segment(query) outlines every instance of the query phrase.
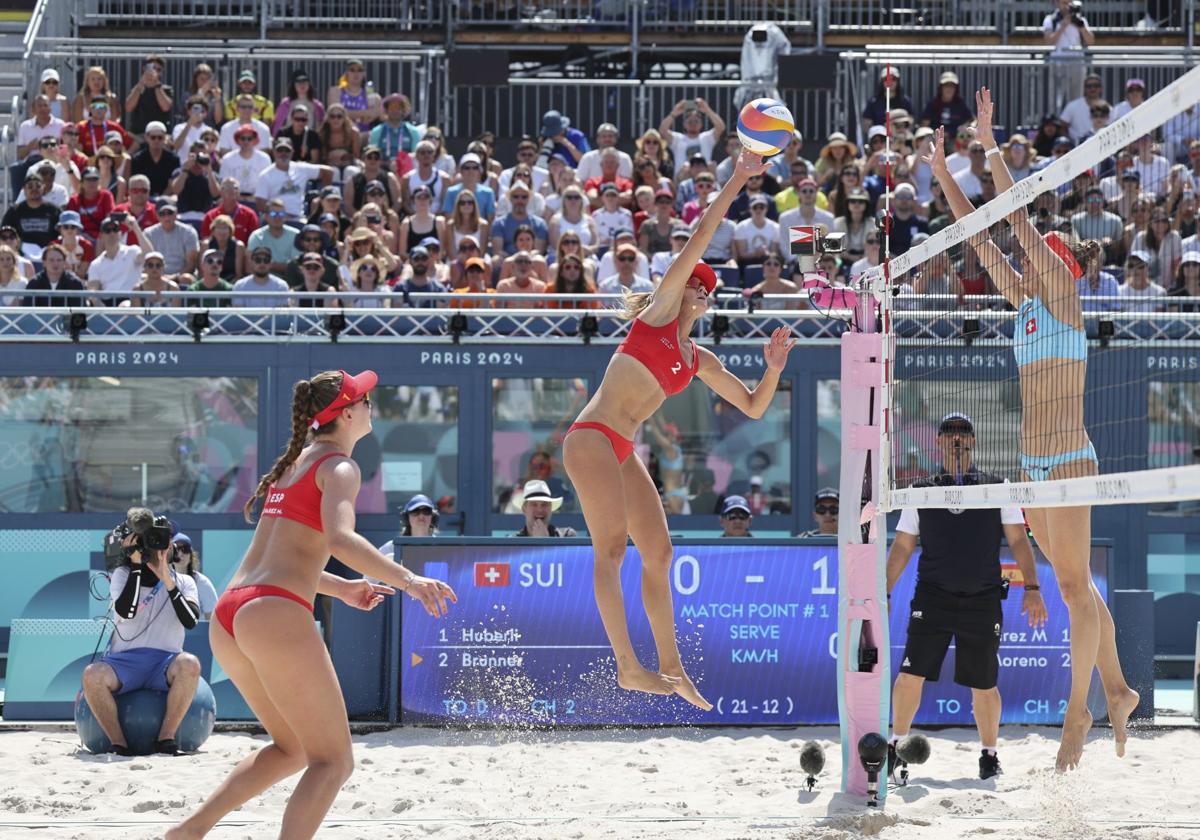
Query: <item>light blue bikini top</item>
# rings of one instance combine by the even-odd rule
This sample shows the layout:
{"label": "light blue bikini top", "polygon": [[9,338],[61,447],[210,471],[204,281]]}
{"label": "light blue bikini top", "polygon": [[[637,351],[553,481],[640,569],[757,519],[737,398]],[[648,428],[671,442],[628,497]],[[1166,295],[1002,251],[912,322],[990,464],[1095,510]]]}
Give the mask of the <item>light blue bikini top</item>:
{"label": "light blue bikini top", "polygon": [[1086,335],[1084,331],[1065,324],[1054,317],[1038,296],[1022,301],[1014,330],[1013,351],[1019,368],[1047,358],[1078,360],[1087,360]]}

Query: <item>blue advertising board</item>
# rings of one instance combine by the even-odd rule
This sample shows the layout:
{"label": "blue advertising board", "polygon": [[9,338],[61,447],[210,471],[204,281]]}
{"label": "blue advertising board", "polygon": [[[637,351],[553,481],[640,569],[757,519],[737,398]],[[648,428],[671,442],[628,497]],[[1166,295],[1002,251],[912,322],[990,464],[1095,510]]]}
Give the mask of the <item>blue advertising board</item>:
{"label": "blue advertising board", "polygon": [[[706,714],[679,699],[623,691],[616,686],[614,661],[593,599],[591,547],[584,541],[455,541],[440,539],[402,544],[402,562],[419,573],[448,580],[460,598],[447,619],[434,619],[407,599],[401,609],[400,717],[404,723],[476,723],[537,725],[660,724],[768,725],[836,723],[836,545],[760,540],[677,544],[670,576],[679,643],[686,669],[715,708]],[[1041,630],[1031,630],[1020,612],[1022,590],[1017,585],[1004,605],[1000,685],[1005,723],[1061,723],[1070,684],[1068,620],[1050,568],[1039,555],[1039,575],[1051,618]],[[954,648],[943,665],[941,682],[928,684],[918,722],[972,725],[970,692],[953,684]],[[640,601],[640,559],[631,546],[621,573],[631,637],[644,666],[656,666],[654,644]],[[892,614],[893,669],[899,667],[918,558],[916,554],[894,592]],[[1093,568],[1100,591],[1107,597],[1107,550],[1093,548]],[[1001,562],[1015,569],[1006,548]]]}

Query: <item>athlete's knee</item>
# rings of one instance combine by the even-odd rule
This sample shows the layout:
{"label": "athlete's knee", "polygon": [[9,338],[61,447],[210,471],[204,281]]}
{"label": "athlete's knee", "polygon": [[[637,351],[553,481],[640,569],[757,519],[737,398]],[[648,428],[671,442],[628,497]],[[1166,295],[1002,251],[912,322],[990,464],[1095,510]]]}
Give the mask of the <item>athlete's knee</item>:
{"label": "athlete's knee", "polygon": [[665,574],[669,571],[673,558],[673,548],[669,542],[664,545],[653,547],[641,553],[643,568],[650,571]]}
{"label": "athlete's knee", "polygon": [[344,784],[351,776],[354,770],[353,754],[349,749],[345,751],[318,758],[309,757],[307,763],[308,769],[328,774],[340,784]]}
{"label": "athlete's knee", "polygon": [[626,540],[611,540],[601,540],[594,543],[595,560],[597,567],[603,566],[621,568],[626,552]]}
{"label": "athlete's knee", "polygon": [[1064,602],[1069,608],[1079,606],[1086,606],[1090,603],[1094,605],[1094,599],[1090,577],[1086,574],[1065,574],[1059,576],[1057,582],[1060,594]]}
{"label": "athlete's knee", "polygon": [[972,688],[973,701],[977,703],[981,701],[985,702],[990,701],[998,703],[1001,699],[998,687],[994,687],[985,689]]}

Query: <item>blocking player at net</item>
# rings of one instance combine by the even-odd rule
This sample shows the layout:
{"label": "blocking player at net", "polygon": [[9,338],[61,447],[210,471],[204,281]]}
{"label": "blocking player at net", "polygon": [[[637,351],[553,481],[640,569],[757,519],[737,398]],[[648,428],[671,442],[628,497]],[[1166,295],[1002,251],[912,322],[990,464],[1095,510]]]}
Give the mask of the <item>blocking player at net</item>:
{"label": "blocking player at net", "polygon": [[[1087,345],[1076,282],[1088,260],[1099,254],[1099,242],[1076,242],[1066,235],[1052,232],[1042,238],[1022,207],[1007,218],[1021,255],[1019,273],[985,232],[969,240],[995,285],[1018,312],[1012,344],[1019,374],[1022,409],[1021,434],[1021,464],[1024,481],[1043,481],[1098,475],[1098,460],[1084,424],[1083,406],[1086,378]],[[1072,685],[1055,766],[1061,771],[1078,767],[1092,719],[1086,704],[1092,669],[1099,666],[1119,756],[1124,754],[1127,720],[1140,699],[1124,680],[1116,650],[1115,629],[1108,608],[1091,579],[1089,561],[1091,538],[1091,505],[1034,509],[1027,513],[1035,538],[1054,568],[1071,620]],[[992,99],[986,87],[977,93],[977,126],[998,194],[1009,190],[1014,182],[994,140],[991,123]],[[929,162],[957,220],[975,210],[946,168],[940,130]]]}

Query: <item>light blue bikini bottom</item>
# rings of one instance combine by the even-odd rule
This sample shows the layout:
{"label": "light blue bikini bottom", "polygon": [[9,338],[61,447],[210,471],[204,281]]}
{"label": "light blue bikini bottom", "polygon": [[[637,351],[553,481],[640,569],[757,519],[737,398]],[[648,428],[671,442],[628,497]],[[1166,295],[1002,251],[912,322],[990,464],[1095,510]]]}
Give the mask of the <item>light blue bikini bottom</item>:
{"label": "light blue bikini bottom", "polygon": [[1089,441],[1087,446],[1072,452],[1055,455],[1043,456],[1021,455],[1021,466],[1028,476],[1029,480],[1037,482],[1049,480],[1051,472],[1057,466],[1080,460],[1090,460],[1098,464],[1098,458],[1093,444]]}

